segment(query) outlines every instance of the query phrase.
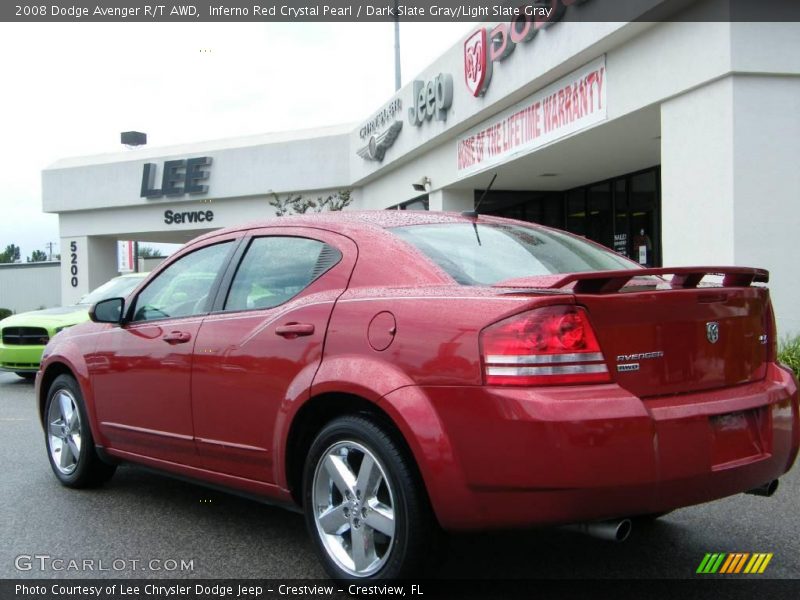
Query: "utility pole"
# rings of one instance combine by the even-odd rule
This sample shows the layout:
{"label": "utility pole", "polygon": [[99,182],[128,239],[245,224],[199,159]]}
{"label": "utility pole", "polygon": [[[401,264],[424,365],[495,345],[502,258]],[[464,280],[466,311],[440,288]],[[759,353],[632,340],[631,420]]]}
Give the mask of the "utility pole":
{"label": "utility pole", "polygon": [[398,0],[395,0],[394,4],[395,12],[394,26],[395,54],[395,91],[399,90],[401,86],[401,73],[400,50],[399,18],[397,12],[398,4]]}
{"label": "utility pole", "polygon": [[48,242],[48,243],[44,245],[48,248],[48,261],[52,261],[54,243],[52,242]]}

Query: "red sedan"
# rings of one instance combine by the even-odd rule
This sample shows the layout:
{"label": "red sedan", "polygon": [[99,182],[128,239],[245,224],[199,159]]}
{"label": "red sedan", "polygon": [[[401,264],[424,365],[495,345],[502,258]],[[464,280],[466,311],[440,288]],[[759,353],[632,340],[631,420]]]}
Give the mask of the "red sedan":
{"label": "red sedan", "polygon": [[82,487],[107,481],[120,461],[136,463],[302,509],[323,565],[335,579],[397,578],[417,572],[427,561],[437,532],[583,523],[583,528],[623,536],[630,516],[649,516],[746,491],[768,495],[795,459],[800,441],[797,382],[776,360],[776,335],[765,270],[729,267],[644,269],[600,246],[568,234],[532,224],[484,216],[388,211],[293,217],[215,232],[196,239],[170,258],[128,297],[105,300],[92,309],[92,322],[63,331],[48,344],[36,382],[48,454],[55,475],[65,486]]}

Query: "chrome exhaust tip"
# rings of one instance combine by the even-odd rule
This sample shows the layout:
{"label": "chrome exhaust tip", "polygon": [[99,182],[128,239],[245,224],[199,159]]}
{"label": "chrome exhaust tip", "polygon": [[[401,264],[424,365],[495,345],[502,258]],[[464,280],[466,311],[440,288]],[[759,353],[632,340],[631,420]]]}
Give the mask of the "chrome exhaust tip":
{"label": "chrome exhaust tip", "polygon": [[575,524],[562,527],[567,530],[581,533],[598,538],[619,543],[625,541],[630,535],[633,526],[631,519],[625,519]]}
{"label": "chrome exhaust tip", "polygon": [[772,497],[777,490],[779,486],[779,480],[775,479],[763,485],[753,489],[747,491],[746,494],[755,495],[765,497]]}

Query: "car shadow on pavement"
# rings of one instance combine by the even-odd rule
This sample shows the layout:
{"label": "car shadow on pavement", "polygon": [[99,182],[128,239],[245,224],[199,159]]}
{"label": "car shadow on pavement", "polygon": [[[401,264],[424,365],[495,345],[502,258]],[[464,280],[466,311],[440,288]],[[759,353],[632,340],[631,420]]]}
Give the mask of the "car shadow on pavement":
{"label": "car shadow on pavement", "polygon": [[[688,577],[693,571],[669,569],[669,564],[679,558],[675,551],[687,532],[678,522],[665,519],[643,525],[636,524],[628,540],[618,543],[594,538],[559,528],[533,529],[521,531],[451,535],[448,541],[447,557],[436,576],[446,578],[561,579],[600,579],[611,578]],[[695,555],[689,555],[688,561],[689,566]],[[677,566],[684,561],[677,560]]]}
{"label": "car shadow on pavement", "polygon": [[[196,577],[269,577],[323,577],[307,535],[303,516],[284,509],[163,475],[137,467],[123,466],[102,493],[110,501],[126,504],[136,503],[146,515],[158,514],[157,521],[170,524],[172,542],[192,546],[195,532],[202,531],[201,572]],[[676,549],[686,542],[688,528],[680,524],[677,512],[654,522],[636,525],[628,541],[615,543],[556,528],[473,534],[455,534],[447,537],[444,552],[432,574],[436,578],[454,579],[477,578],[530,579],[547,578],[611,578],[686,577],[692,574],[696,553],[689,551],[682,560]],[[234,548],[241,560],[231,560],[229,554]],[[139,524],[146,531],[149,526]]]}

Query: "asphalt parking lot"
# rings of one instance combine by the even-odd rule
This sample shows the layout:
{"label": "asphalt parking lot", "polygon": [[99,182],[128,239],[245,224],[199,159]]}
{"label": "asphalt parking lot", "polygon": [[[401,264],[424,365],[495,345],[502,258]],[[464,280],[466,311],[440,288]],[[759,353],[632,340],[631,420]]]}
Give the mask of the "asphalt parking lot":
{"label": "asphalt parking lot", "polygon": [[[137,577],[238,578],[322,578],[301,515],[150,473],[134,467],[121,467],[111,482],[99,490],[77,491],[61,487],[51,473],[34,404],[32,384],[7,373],[0,373],[0,453],[3,465],[0,492],[0,578]],[[628,542],[616,544],[561,530],[465,535],[451,539],[449,551],[437,574],[447,578],[692,578],[706,552],[774,552],[766,574],[772,578],[800,578],[800,520],[797,515],[800,490],[800,468],[796,467],[782,479],[779,491],[772,499],[741,495],[706,505],[679,510],[649,526],[635,528]],[[92,561],[94,571],[58,569],[54,559]],[[181,571],[180,562],[192,563]],[[106,570],[97,570],[101,561]]]}

